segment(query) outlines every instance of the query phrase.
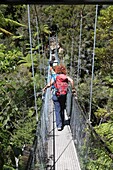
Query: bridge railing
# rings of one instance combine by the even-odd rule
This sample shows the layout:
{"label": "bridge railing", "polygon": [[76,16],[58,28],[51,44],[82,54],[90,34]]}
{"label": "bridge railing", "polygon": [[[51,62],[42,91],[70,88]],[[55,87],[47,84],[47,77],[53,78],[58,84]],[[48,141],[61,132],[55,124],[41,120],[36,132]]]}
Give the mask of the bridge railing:
{"label": "bridge railing", "polygon": [[45,95],[45,99],[43,99],[42,109],[41,110],[39,119],[36,131],[36,135],[34,139],[33,146],[32,146],[28,162],[26,169],[27,170],[34,170],[36,168],[42,170],[44,170],[46,166],[47,156],[47,149],[48,143],[47,145],[48,133],[48,120],[49,104],[49,98],[51,97],[50,94],[50,89],[47,89],[47,91]]}
{"label": "bridge railing", "polygon": [[[95,130],[91,124],[92,123],[88,121],[88,115],[85,114],[79,105],[78,101],[75,95],[73,95],[70,88],[69,88],[67,96],[67,103],[66,108],[68,116],[69,118],[70,116],[70,126],[74,143],[77,151],[79,162],[80,162],[81,170],[91,169],[91,167],[92,163],[94,168],[95,166],[95,170],[97,169],[100,168],[104,170],[109,169],[113,169],[113,162],[112,164],[113,157],[112,153],[109,149],[109,148],[105,143],[101,137],[97,134]],[[108,156],[109,164],[104,165],[104,164],[97,162],[98,157],[99,159],[99,155],[103,154],[104,153],[107,158]],[[98,150],[100,152],[97,154]],[[97,167],[98,165],[98,168]]]}
{"label": "bridge railing", "polygon": [[84,152],[83,146],[84,147],[86,141],[86,137],[87,133],[86,134],[87,125],[86,121],[82,113],[82,111],[79,105],[77,100],[73,94],[71,92],[71,88],[69,88],[67,96],[67,109],[66,107],[68,117],[70,117],[70,126],[74,142],[75,145],[77,150],[78,156],[80,162],[81,168],[83,163],[83,161],[82,160],[84,156],[85,156],[83,152]]}

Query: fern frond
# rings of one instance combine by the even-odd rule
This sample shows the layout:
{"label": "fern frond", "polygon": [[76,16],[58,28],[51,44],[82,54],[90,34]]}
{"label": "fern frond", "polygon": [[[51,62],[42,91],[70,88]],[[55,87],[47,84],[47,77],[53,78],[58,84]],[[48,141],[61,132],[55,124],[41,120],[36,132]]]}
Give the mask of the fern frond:
{"label": "fern frond", "polygon": [[4,33],[8,35],[14,35],[12,33],[0,27],[0,32]]}

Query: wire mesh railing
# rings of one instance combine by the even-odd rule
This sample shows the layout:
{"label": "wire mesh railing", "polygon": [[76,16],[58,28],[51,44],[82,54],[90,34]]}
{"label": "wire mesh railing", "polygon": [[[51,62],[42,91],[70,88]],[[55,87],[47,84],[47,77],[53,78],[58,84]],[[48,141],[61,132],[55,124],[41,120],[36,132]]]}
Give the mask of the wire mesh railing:
{"label": "wire mesh railing", "polygon": [[[51,96],[50,89],[47,89],[46,93],[42,95],[42,102],[43,100],[42,108],[40,112],[40,116],[39,117],[36,131],[36,135],[34,139],[33,146],[32,146],[28,162],[26,169],[27,170],[33,170],[38,169],[42,170],[46,169],[47,155],[47,148],[48,146],[47,142],[48,136],[48,115],[50,106],[48,105],[50,105],[49,100],[50,102]],[[50,70],[48,69],[47,83],[48,82],[50,81]]]}
{"label": "wire mesh railing", "polygon": [[48,133],[48,120],[49,104],[49,98],[51,97],[50,94],[50,89],[48,89],[45,95],[45,99],[44,99],[40,116],[37,127],[36,131],[36,135],[31,150],[28,162],[26,169],[27,170],[33,170],[37,169],[44,170],[46,166],[47,156],[47,151],[48,143],[47,145]]}
{"label": "wire mesh railing", "polygon": [[81,110],[78,104],[77,98],[76,100],[74,96],[71,92],[71,89],[69,88],[67,96],[67,104],[66,106],[67,114],[70,118],[70,126],[74,142],[74,143],[76,147],[80,163],[81,164],[82,164],[81,161],[81,157],[83,158],[81,154],[82,154],[83,150],[82,152],[82,146],[84,146],[84,142],[86,137],[86,130],[87,126],[86,121],[84,118],[83,113],[82,115]]}
{"label": "wire mesh railing", "polygon": [[[49,111],[50,107],[51,94],[50,89],[47,89],[45,94],[42,97],[43,102],[42,107],[38,121],[36,132],[36,135],[34,139],[33,146],[32,146],[28,162],[26,169],[27,170],[33,170],[37,169],[42,170],[46,169],[46,165],[48,160],[47,156],[48,142],[49,128],[48,121],[49,123],[48,117],[50,110]],[[46,84],[47,83],[49,82],[51,78],[50,73],[50,66],[48,66],[47,80]],[[50,61],[51,59],[51,51],[50,49]]]}
{"label": "wire mesh railing", "polygon": [[[66,106],[67,114],[70,118],[70,126],[73,138],[73,139],[77,152],[81,168],[81,170],[88,170],[92,169],[96,170],[98,169],[107,170],[105,169],[109,170],[113,169],[113,160],[112,153],[109,148],[101,137],[97,134],[95,130],[89,121],[88,117],[89,116],[84,113],[79,105],[78,101],[76,97],[76,96],[71,93],[71,90],[70,87],[67,96],[67,104]],[[106,159],[110,163],[106,163],[102,162],[101,157],[102,154],[105,155]],[[104,160],[105,162],[105,159]]]}

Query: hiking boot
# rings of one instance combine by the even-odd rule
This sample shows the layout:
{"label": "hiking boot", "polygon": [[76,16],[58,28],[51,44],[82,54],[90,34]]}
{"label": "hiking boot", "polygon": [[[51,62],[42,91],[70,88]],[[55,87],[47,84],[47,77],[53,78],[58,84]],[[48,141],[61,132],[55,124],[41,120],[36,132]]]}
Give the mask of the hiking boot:
{"label": "hiking boot", "polygon": [[57,130],[60,131],[63,129],[60,127],[58,127]]}

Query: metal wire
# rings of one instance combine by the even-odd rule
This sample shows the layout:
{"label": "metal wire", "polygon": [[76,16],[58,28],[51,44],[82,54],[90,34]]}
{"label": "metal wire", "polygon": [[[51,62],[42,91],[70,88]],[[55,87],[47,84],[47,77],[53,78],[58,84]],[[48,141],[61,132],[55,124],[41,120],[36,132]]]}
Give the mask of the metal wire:
{"label": "metal wire", "polygon": [[[112,152],[101,137],[100,136],[95,130],[89,121],[87,113],[84,113],[79,104],[77,99],[75,95],[71,93],[71,89],[69,88],[67,96],[67,100],[66,107],[67,114],[70,118],[70,126],[74,142],[75,146],[77,150],[78,158],[80,162],[80,165],[82,170],[86,170],[87,163],[94,160],[94,156],[96,159],[97,152],[94,150],[98,149],[102,149],[111,159],[113,159],[111,155],[112,155]],[[110,166],[111,168],[113,165],[112,163]],[[96,168],[96,165],[95,166]]]}
{"label": "metal wire", "polygon": [[[37,33],[38,47],[38,54],[39,58],[38,56],[39,62],[40,64],[39,65],[40,77],[42,77],[41,74],[41,64],[40,51],[40,42],[39,29],[38,20],[36,15],[36,25]],[[41,83],[41,85],[42,85],[42,84]]]}
{"label": "metal wire", "polygon": [[37,123],[38,122],[38,118],[37,105],[36,92],[36,87],[34,79],[34,65],[33,61],[32,48],[32,43],[31,32],[30,19],[30,7],[31,6],[27,5],[28,9],[28,22],[29,30],[29,34],[30,48],[30,52],[32,64],[32,72],[34,87],[34,94],[35,104],[36,118]]}
{"label": "metal wire", "polygon": [[59,63],[58,51],[57,46],[58,48],[58,42],[57,31],[56,33],[56,37],[55,41],[56,39],[56,44],[55,55],[56,59],[58,62]]}
{"label": "metal wire", "polygon": [[82,29],[82,24],[83,20],[82,13],[81,11],[81,16],[80,25],[80,29],[79,42],[79,52],[78,59],[78,63],[77,76],[77,90],[78,92],[78,87],[79,79],[80,69],[80,65],[81,51],[81,43]]}
{"label": "metal wire", "polygon": [[96,9],[95,20],[94,35],[94,40],[93,51],[92,64],[92,75],[91,79],[90,92],[90,102],[89,115],[89,120],[91,120],[91,116],[92,102],[92,92],[93,86],[94,72],[94,63],[95,51],[96,37],[96,31],[97,23],[98,9],[98,5],[96,5]]}
{"label": "metal wire", "polygon": [[73,61],[73,57],[74,45],[74,36],[72,32],[72,40],[71,53],[71,58],[70,71],[70,76],[74,77],[73,76],[73,66],[72,65]]}

